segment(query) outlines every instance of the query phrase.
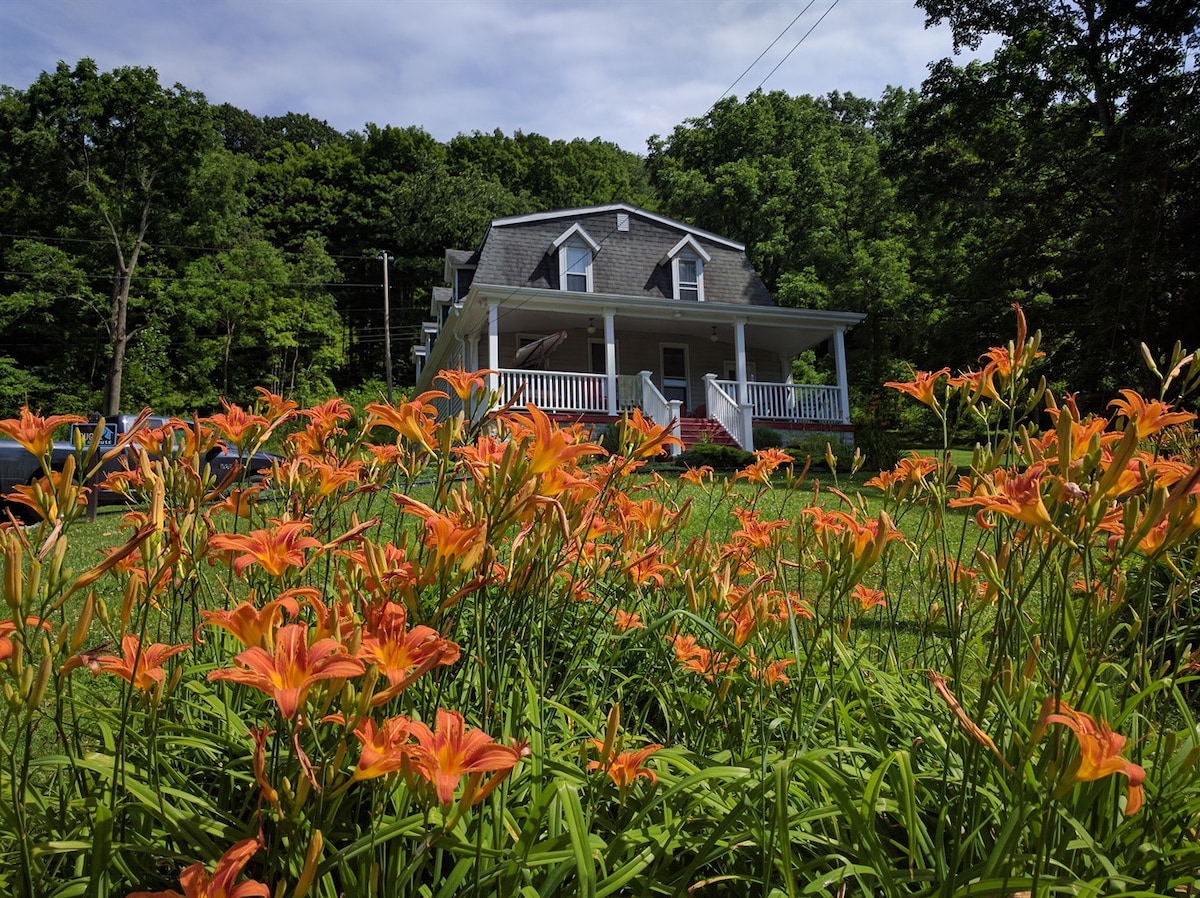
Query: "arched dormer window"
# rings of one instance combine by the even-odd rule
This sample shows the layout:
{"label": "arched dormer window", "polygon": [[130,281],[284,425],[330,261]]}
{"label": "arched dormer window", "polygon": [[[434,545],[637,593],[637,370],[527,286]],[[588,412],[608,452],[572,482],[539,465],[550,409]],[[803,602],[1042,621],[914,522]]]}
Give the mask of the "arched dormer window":
{"label": "arched dormer window", "polygon": [[551,252],[557,252],[559,265],[559,284],[561,290],[573,292],[593,292],[593,260],[600,247],[581,225],[576,223],[553,242]]}
{"label": "arched dormer window", "polygon": [[711,261],[711,257],[691,235],[685,235],[661,260],[662,264],[671,263],[673,294],[676,299],[695,301],[704,301],[704,263]]}

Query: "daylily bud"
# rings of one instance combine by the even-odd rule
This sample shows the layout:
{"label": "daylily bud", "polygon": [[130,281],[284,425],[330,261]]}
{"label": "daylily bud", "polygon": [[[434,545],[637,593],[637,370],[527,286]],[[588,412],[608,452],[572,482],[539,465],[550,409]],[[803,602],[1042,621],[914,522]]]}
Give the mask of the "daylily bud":
{"label": "daylily bud", "polygon": [[42,658],[38,668],[36,680],[29,698],[29,707],[34,710],[40,705],[45,692],[52,669],[51,661],[52,657],[47,651]]}
{"label": "daylily bud", "polygon": [[22,599],[24,578],[23,573],[22,545],[19,539],[15,534],[9,532],[5,534],[6,540],[4,548],[5,562],[4,595],[6,603],[12,611],[18,611],[22,606]]}
{"label": "daylily bud", "polygon": [[70,653],[74,654],[80,651],[89,631],[96,604],[96,597],[94,591],[90,591],[81,609],[79,619],[71,635],[70,646]]}
{"label": "daylily bud", "polygon": [[299,880],[293,893],[293,898],[305,898],[312,884],[323,847],[323,836],[321,830],[315,830],[307,850],[304,866]]}

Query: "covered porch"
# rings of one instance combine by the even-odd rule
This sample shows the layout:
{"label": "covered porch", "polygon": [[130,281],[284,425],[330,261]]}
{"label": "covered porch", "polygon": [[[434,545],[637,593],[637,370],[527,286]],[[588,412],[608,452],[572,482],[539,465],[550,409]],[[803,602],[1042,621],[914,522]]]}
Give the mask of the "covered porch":
{"label": "covered porch", "polygon": [[[742,448],[753,450],[753,428],[761,423],[783,430],[850,431],[845,332],[863,317],[849,313],[657,299],[571,295],[569,305],[561,292],[505,287],[503,296],[465,304],[459,309],[460,358],[443,361],[438,368],[490,369],[489,386],[505,402],[534,405],[547,413],[593,420],[613,420],[634,407],[661,426],[702,418],[722,428]],[[794,383],[791,360],[802,351],[826,343],[837,379],[834,385]]]}

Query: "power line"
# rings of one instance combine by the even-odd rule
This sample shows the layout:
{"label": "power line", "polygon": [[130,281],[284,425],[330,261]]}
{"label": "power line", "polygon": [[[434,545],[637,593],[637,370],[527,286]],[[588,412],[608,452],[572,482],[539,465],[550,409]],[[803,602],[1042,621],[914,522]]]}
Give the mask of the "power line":
{"label": "power line", "polygon": [[816,28],[824,19],[838,4],[839,0],[834,0],[826,10],[792,48],[768,74],[759,84],[756,89],[761,89],[766,82]]}
{"label": "power line", "polygon": [[804,8],[776,37],[735,80],[705,112],[710,111],[722,99],[730,93],[745,76],[775,45],[808,10],[816,1],[810,0]]}

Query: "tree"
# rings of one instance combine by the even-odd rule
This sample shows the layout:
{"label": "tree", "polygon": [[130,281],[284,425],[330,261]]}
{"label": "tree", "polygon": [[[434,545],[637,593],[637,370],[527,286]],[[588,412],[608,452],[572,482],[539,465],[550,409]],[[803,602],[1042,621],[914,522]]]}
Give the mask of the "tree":
{"label": "tree", "polygon": [[920,0],[929,24],[949,22],[957,45],[978,46],[985,35],[998,35],[1001,44],[991,61],[959,67],[946,59],[933,66],[920,103],[898,137],[889,165],[927,230],[942,234],[943,278],[935,288],[950,292],[981,322],[998,320],[1014,298],[1039,305],[1040,324],[1064,338],[1053,354],[1051,377],[1085,386],[1085,398],[1096,404],[1135,377],[1138,342],[1169,346],[1178,337],[1195,345],[1200,335],[1193,310],[1200,299],[1197,284],[1197,160],[1200,149],[1200,75],[1188,56],[1200,40],[1200,2],[1187,0]]}
{"label": "tree", "polygon": [[73,233],[107,247],[111,281],[105,318],[108,358],[101,409],[106,416],[120,412],[126,353],[138,329],[130,323],[131,292],[151,230],[166,231],[165,223],[188,199],[193,179],[207,155],[220,145],[203,96],[180,87],[162,88],[153,69],[129,67],[101,74],[91,60],[83,59],[72,69],[62,62],[53,73],[44,73],[24,92],[5,91],[5,120],[9,133],[4,143],[6,176],[21,185],[17,211],[27,226],[67,224]]}
{"label": "tree", "polygon": [[[874,130],[877,104],[851,96],[793,97],[779,91],[721,100],[703,117],[678,126],[667,139],[653,138],[646,166],[667,213],[745,243],[749,257],[766,284],[787,305],[867,312],[867,325],[855,333],[852,347],[866,363],[853,366],[857,378],[876,385],[885,380],[895,356],[912,357],[925,330],[919,325],[933,313],[910,276],[910,218],[897,206],[894,187],[880,167],[878,142]],[[904,103],[894,95],[885,111],[892,117]]]}

